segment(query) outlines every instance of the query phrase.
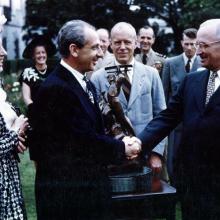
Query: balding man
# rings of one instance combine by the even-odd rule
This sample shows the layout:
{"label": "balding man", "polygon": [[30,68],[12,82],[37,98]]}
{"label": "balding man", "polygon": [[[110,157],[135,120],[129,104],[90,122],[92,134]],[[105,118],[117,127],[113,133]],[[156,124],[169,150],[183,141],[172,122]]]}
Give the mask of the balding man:
{"label": "balding man", "polygon": [[63,219],[68,220],[72,219],[83,220],[103,220],[111,219],[110,205],[111,201],[110,188],[108,178],[107,165],[116,162],[125,160],[125,156],[129,157],[137,154],[140,150],[137,145],[133,147],[127,139],[117,140],[109,137],[104,134],[104,129],[101,114],[96,99],[95,88],[85,76],[85,72],[92,71],[99,57],[103,57],[99,42],[98,36],[94,27],[84,21],[78,20],[73,20],[66,23],[60,30],[58,34],[58,43],[59,51],[62,57],[60,62],[44,83],[39,91],[38,97],[33,106],[33,129],[30,147],[30,152],[31,158],[37,162],[36,185],[36,196],[37,220],[59,220]]}
{"label": "balding man", "polygon": [[[131,83],[131,90],[129,98],[125,96],[124,90],[123,92],[122,89],[119,95],[119,100],[121,104],[125,114],[130,120],[136,134],[137,135],[143,130],[146,124],[162,110],[166,107],[164,94],[161,81],[158,73],[156,69],[145,65],[135,60],[133,54],[136,47],[136,32],[134,28],[131,24],[124,22],[119,22],[112,28],[110,37],[112,50],[115,57],[115,60],[110,63],[109,66],[120,65],[132,65],[133,67],[128,74],[129,80]],[[96,88],[97,94],[99,95],[108,91],[110,85],[107,79],[108,75],[104,68],[94,72],[91,79],[94,84]],[[150,155],[149,159],[151,167],[156,170],[160,171],[162,167],[162,163],[161,158],[163,156],[165,144],[165,141],[162,141],[153,151]]]}
{"label": "balding man", "polygon": [[220,135],[219,136],[220,126],[220,59],[220,19],[213,19],[205,22],[201,25],[197,33],[197,43],[196,41],[197,53],[201,59],[201,65],[207,69],[189,74],[185,77],[177,92],[170,100],[167,109],[163,111],[151,121],[139,136],[142,142],[144,151],[150,150],[174,129],[178,123],[183,122],[183,128],[182,137],[177,157],[177,163],[175,167],[177,181],[177,189],[179,193],[182,206],[182,210],[183,220],[216,220],[220,219],[220,180],[219,157]]}
{"label": "balding man", "polygon": [[110,44],[109,35],[109,33],[107,29],[101,28],[97,30],[97,33],[99,37],[100,41],[100,46],[102,50],[103,54],[103,57],[98,59],[98,61],[95,67],[95,70],[97,70],[101,68],[106,66],[114,60],[114,55],[108,51],[108,48]]}
{"label": "balding man", "polygon": [[163,64],[165,60],[165,56],[156,52],[152,49],[152,47],[155,41],[155,37],[154,30],[149,26],[145,26],[141,28],[140,28],[138,32],[138,41],[140,48],[140,54],[136,54],[135,57],[136,60],[143,63],[143,64],[155,67],[157,68],[159,72],[161,72]]}

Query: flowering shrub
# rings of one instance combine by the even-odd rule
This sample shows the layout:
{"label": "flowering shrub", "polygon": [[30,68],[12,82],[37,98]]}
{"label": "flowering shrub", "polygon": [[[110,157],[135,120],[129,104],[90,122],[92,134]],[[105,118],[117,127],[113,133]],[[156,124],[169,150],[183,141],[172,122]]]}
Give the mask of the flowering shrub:
{"label": "flowering shrub", "polygon": [[18,80],[18,75],[15,73],[11,73],[13,74],[8,74],[3,76],[3,80],[4,88],[7,93],[7,97],[8,101],[12,103],[14,105],[20,108],[21,112],[24,113],[26,112],[26,108],[24,103],[23,100],[21,92],[21,86]]}

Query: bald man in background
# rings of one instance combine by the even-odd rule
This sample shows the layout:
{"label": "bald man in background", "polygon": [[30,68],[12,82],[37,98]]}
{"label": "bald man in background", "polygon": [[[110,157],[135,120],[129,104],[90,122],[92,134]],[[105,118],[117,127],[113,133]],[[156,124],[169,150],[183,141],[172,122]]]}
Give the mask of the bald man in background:
{"label": "bald man in background", "polygon": [[100,41],[100,46],[102,50],[103,54],[103,58],[99,58],[99,59],[95,67],[95,70],[97,70],[108,65],[113,59],[114,61],[114,55],[108,51],[108,48],[110,44],[109,35],[109,31],[107,29],[101,28],[97,30],[97,34],[98,34]]}

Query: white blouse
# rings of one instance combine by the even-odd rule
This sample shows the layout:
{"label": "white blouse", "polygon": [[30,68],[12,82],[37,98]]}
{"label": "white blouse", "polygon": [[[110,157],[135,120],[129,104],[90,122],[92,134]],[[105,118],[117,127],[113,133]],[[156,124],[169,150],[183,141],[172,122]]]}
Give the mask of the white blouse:
{"label": "white blouse", "polygon": [[3,117],[6,124],[6,127],[10,130],[12,125],[17,117],[16,113],[15,112],[12,108],[12,107],[6,100],[7,96],[5,91],[1,88],[0,89],[0,111]]}

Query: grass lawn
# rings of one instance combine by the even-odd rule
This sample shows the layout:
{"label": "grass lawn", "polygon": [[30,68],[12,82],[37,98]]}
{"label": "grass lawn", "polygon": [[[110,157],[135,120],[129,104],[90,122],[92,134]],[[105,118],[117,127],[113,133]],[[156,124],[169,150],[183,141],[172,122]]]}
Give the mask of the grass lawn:
{"label": "grass lawn", "polygon": [[26,209],[28,217],[28,220],[36,220],[35,200],[34,193],[34,188],[35,170],[34,165],[32,161],[30,161],[29,157],[29,153],[26,151],[24,155],[20,155],[21,162],[20,165],[20,170],[22,185],[23,193],[25,200]]}
{"label": "grass lawn", "polygon": [[[35,202],[34,195],[34,187],[35,169],[32,161],[29,160],[29,156],[28,152],[25,152],[25,154],[20,156],[21,161],[20,166],[21,180],[22,178],[23,194],[25,199],[25,203],[28,217],[28,220],[36,220]],[[176,214],[176,220],[181,220],[180,213],[179,205],[177,205]]]}

